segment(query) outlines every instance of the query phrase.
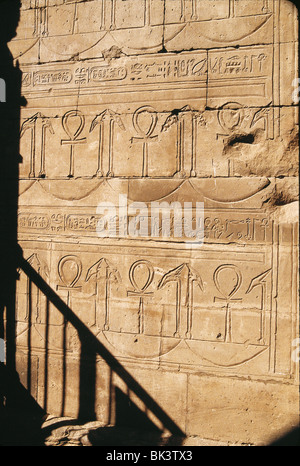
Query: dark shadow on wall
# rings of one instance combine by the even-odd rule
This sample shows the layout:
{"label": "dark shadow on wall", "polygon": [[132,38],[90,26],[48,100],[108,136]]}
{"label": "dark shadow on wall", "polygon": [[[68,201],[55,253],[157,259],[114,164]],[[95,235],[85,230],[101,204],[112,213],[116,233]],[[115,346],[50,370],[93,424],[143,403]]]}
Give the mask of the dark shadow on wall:
{"label": "dark shadow on wall", "polygon": [[[40,416],[41,410],[35,401],[21,384],[16,369],[15,356],[16,352],[15,343],[15,298],[17,271],[17,229],[19,164],[22,161],[19,152],[20,107],[27,104],[21,95],[21,88],[22,74],[17,63],[15,64],[7,44],[12,40],[16,33],[20,14],[20,2],[16,0],[0,0],[0,83],[1,87],[0,98],[0,225],[1,262],[0,273],[0,337],[1,341],[0,384],[0,441],[5,436],[16,436],[16,426],[21,424],[24,419],[17,414],[22,410],[29,412],[32,417]],[[4,364],[3,344],[4,337],[6,341],[6,359]],[[24,430],[22,438],[25,439],[28,430]]]}
{"label": "dark shadow on wall", "polygon": [[[9,402],[4,410],[6,426],[0,439],[0,445],[42,446],[54,430],[72,425],[82,425],[97,418],[95,412],[97,385],[96,364],[99,357],[105,363],[109,373],[109,383],[105,390],[107,395],[102,408],[108,408],[109,414],[106,425],[90,432],[89,444],[93,446],[124,445],[166,445],[174,441],[176,446],[180,446],[185,435],[176,424],[160,406],[158,401],[153,399],[78,317],[23,256],[19,247],[16,262],[28,280],[28,309],[27,354],[19,368],[24,387],[7,366],[2,365],[2,374],[6,383],[2,386],[4,396]],[[46,318],[45,349],[40,364],[44,373],[40,375],[40,385],[44,387],[43,405],[39,406],[31,395],[34,391],[34,380],[36,376],[32,348],[31,331],[34,322],[33,291],[34,286],[46,299],[46,309],[48,314],[51,306],[59,311],[64,318],[63,325],[59,328],[63,333],[61,353],[57,360],[61,360],[61,369],[56,380],[48,378],[48,368],[52,364],[48,358],[49,340],[47,336],[49,329],[49,314]],[[73,400],[78,396],[79,404],[77,419],[62,419],[65,415],[65,406],[70,388],[67,371],[67,342],[70,326],[75,329],[79,347],[79,378],[78,391]],[[46,427],[43,422],[47,413],[48,388],[52,383],[57,384],[55,395],[60,412],[60,419]],[[122,382],[125,392],[114,384],[113,375]],[[162,434],[169,432],[167,438]],[[139,400],[139,405],[133,400]]]}
{"label": "dark shadow on wall", "polygon": [[[112,424],[110,428],[100,428],[93,444],[105,445],[103,442],[114,442],[108,445],[116,444],[117,439],[115,434],[125,429],[136,433],[132,435],[132,441],[139,442],[138,438],[150,438],[154,445],[160,444],[162,433],[168,431],[171,435],[168,440],[176,438],[176,444],[180,445],[185,435],[177,425],[161,407],[158,401],[154,399],[147,392],[118,360],[98,339],[61,298],[23,257],[21,248],[18,263],[20,268],[30,280],[31,286],[36,286],[47,299],[64,317],[62,359],[62,377],[61,416],[63,416],[65,407],[67,386],[66,367],[66,346],[67,326],[75,329],[80,346],[79,381],[79,400],[78,423],[82,424],[95,419],[96,389],[96,359],[100,357],[101,361],[105,362],[110,373],[108,392],[108,409],[110,413],[107,424]],[[126,388],[125,393],[114,384],[112,375],[117,376]],[[45,347],[44,375],[46,379],[48,360],[46,361],[48,340],[45,338],[46,349]],[[131,394],[142,404],[143,410],[134,402]],[[43,436],[49,435],[49,429],[42,432]],[[46,412],[47,395],[44,399],[44,408]],[[48,386],[48,381],[44,380],[44,386]],[[157,422],[153,422],[150,417],[154,418]],[[27,347],[30,355],[30,346]],[[54,424],[50,429],[56,428]]]}
{"label": "dark shadow on wall", "polygon": [[269,445],[267,446],[300,446],[300,426],[296,428],[286,433],[286,434],[275,440]]}
{"label": "dark shadow on wall", "polygon": [[[17,271],[17,220],[18,198],[18,179],[20,158],[19,148],[20,107],[27,103],[21,96],[21,86],[22,74],[18,65],[14,63],[13,58],[7,45],[16,34],[20,13],[20,2],[16,0],[0,0],[0,96],[0,211],[0,242],[1,246],[0,289],[0,337],[1,341],[0,384],[0,438],[14,428],[17,422],[12,420],[12,416],[7,416],[9,410],[13,405],[15,415],[21,406],[27,406],[34,416],[37,405],[20,383],[16,370],[15,357],[15,296]],[[4,332],[6,341],[6,362],[4,365],[4,352],[3,348]],[[4,314],[6,323],[4,330]]]}
{"label": "dark shadow on wall", "polygon": [[[0,176],[0,207],[1,211],[0,220],[1,259],[0,278],[0,310],[1,314],[0,329],[0,338],[3,338],[3,313],[6,308],[8,317],[7,330],[8,335],[14,335],[14,317],[15,313],[14,306],[16,274],[17,217],[18,195],[18,165],[20,161],[19,150],[19,137],[21,94],[21,72],[18,65],[14,65],[12,57],[7,44],[14,36],[18,24],[20,4],[17,0],[0,0],[0,76],[2,89],[0,107],[0,159],[1,163]],[[14,349],[12,345],[7,350],[7,364],[14,370]]]}

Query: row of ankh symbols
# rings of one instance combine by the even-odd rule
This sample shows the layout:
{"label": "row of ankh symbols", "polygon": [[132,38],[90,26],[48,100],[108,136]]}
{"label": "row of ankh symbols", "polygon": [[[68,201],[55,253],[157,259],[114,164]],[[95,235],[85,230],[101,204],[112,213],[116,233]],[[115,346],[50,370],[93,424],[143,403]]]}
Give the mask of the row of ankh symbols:
{"label": "row of ankh symbols", "polygon": [[[177,144],[177,166],[176,173],[184,175],[183,168],[184,122],[186,118],[191,118],[194,136],[198,124],[205,125],[205,120],[201,113],[186,106],[177,115],[171,114],[165,118],[165,122],[159,130],[158,125],[158,113],[150,106],[144,106],[137,109],[132,116],[132,124],[136,135],[129,138],[130,143],[141,145],[142,157],[142,163],[141,176],[145,177],[149,176],[149,145],[158,140],[158,131],[167,131],[169,127],[176,123],[179,140]],[[110,109],[105,109],[94,118],[89,129],[89,134],[97,128],[99,132],[96,176],[100,177],[107,176],[114,176],[113,170],[114,160],[114,145],[115,127],[122,131],[126,130],[123,120],[120,114]],[[22,122],[20,137],[29,130],[31,135],[31,146],[29,178],[42,178],[46,176],[45,158],[46,154],[46,133],[54,134],[54,129],[50,119],[39,112]],[[69,172],[67,176],[71,178],[75,176],[74,167],[75,147],[87,143],[87,137],[81,137],[85,126],[85,115],[79,110],[69,110],[62,118],[62,126],[68,138],[60,141],[61,146],[69,146]],[[104,140],[108,141],[108,169],[104,171]],[[193,159],[190,169],[191,176],[193,176],[195,161]]]}
{"label": "row of ankh symbols", "polygon": [[[138,300],[139,333],[144,333],[145,327],[145,301],[154,295],[155,290],[160,290],[170,283],[175,287],[175,331],[174,336],[180,338],[191,338],[195,287],[199,288],[200,292],[204,292],[204,283],[199,273],[187,263],[183,263],[179,266],[170,270],[161,276],[160,273],[157,285],[154,284],[155,270],[151,262],[145,259],[141,259],[134,262],[129,269],[129,281],[131,286],[127,291],[127,296]],[[58,264],[58,274],[60,282],[56,289],[67,293],[67,301],[70,305],[70,298],[73,292],[82,292],[88,282],[95,284],[95,300],[99,305],[101,299],[105,304],[105,317],[104,330],[109,330],[110,299],[112,287],[122,282],[121,275],[115,266],[106,258],[101,258],[88,269],[82,284],[79,284],[83,270],[82,264],[77,255],[66,255],[61,258]],[[213,299],[214,303],[220,303],[225,312],[225,333],[224,340],[229,343],[232,339],[231,331],[232,309],[235,303],[242,303],[243,297],[236,297],[243,280],[241,269],[235,264],[226,263],[219,266],[214,270],[212,278],[217,292]],[[265,317],[267,293],[267,285],[269,281],[271,269],[267,269],[249,280],[246,292],[247,295],[257,287],[260,291],[260,302],[259,306],[260,318],[259,340],[263,341],[265,334]],[[29,260],[39,273],[42,271],[41,263],[37,255],[33,253]],[[183,314],[185,315],[186,329],[182,329]]]}
{"label": "row of ankh symbols", "polygon": [[[128,139],[130,143],[141,147],[141,177],[149,177],[149,147],[153,143],[158,141],[160,133],[169,131],[172,126],[176,128],[176,140],[175,149],[176,160],[175,175],[180,177],[191,176],[197,176],[196,160],[197,156],[197,148],[200,142],[197,136],[197,127],[207,127],[205,111],[201,112],[187,105],[163,116],[163,123],[158,125],[158,113],[150,104],[137,108],[132,116],[132,126],[136,134]],[[114,177],[114,156],[115,134],[116,128],[122,132],[127,130],[121,115],[113,110],[105,109],[94,117],[89,128],[89,134],[98,128],[97,170],[92,176],[103,177]],[[24,121],[21,127],[20,138],[27,132],[31,134],[30,151],[30,165],[29,178],[46,178],[46,142],[47,132],[53,135],[55,132],[50,118],[39,112]],[[243,125],[248,124],[249,130],[262,119],[268,137],[267,131],[269,118],[269,109],[254,110],[251,115],[246,114],[242,105],[237,102],[233,102],[220,108],[217,113],[217,120],[222,132],[216,134],[216,138],[221,137],[225,140],[234,131],[238,131]],[[74,165],[76,146],[88,143],[88,136],[81,136],[86,124],[84,114],[79,110],[69,110],[62,118],[62,128],[68,137],[60,140],[60,145],[69,147],[69,172],[65,175],[70,178],[75,177],[75,170]],[[190,138],[191,144],[190,154],[186,153],[186,138]]]}

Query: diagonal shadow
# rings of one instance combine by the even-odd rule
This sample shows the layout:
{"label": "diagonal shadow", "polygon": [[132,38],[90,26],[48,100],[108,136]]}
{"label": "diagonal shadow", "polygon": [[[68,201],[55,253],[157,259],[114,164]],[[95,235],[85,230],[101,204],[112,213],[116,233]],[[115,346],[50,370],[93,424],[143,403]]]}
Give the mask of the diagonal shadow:
{"label": "diagonal shadow", "polygon": [[[47,283],[36,271],[23,256],[21,249],[18,264],[19,266],[31,281],[61,313],[64,317],[65,322],[70,323],[76,330],[83,349],[81,356],[80,366],[83,364],[84,355],[92,356],[91,366],[95,366],[95,357],[97,353],[108,365],[111,371],[119,376],[126,385],[128,390],[133,392],[144,404],[148,410],[152,413],[173,436],[184,438],[185,434],[169,416],[159,405],[132,376],[123,366],[96,337]],[[86,404],[86,396],[83,395],[87,387],[81,386],[82,379],[86,381],[85,385],[88,385],[89,375],[81,371],[80,378],[80,412],[83,403],[83,399]],[[94,387],[89,395],[90,408],[93,409],[94,395]],[[78,416],[88,419],[88,415],[84,416],[82,412]],[[90,373],[92,379],[93,377],[93,368],[90,368]]]}

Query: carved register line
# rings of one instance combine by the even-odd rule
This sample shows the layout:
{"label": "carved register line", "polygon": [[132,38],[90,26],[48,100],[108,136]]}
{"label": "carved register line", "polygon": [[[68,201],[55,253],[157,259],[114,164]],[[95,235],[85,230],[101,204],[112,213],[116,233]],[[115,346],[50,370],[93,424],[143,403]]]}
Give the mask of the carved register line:
{"label": "carved register line", "polygon": [[[247,82],[247,87],[245,87],[246,79],[245,82],[236,83],[238,82],[233,83],[231,82],[227,84],[220,80],[220,82],[215,81],[209,83],[208,90],[208,100],[235,97],[243,98],[245,99],[261,97],[263,98],[270,99],[270,95],[268,95],[267,90],[267,83],[264,82],[252,83]],[[263,105],[267,105],[264,102]],[[254,103],[252,106],[255,107]],[[239,80],[242,81],[242,78]]]}
{"label": "carved register line", "polygon": [[[107,89],[97,88],[88,88],[80,87],[81,95],[86,96],[101,96],[101,101],[95,97],[95,101],[88,105],[92,108],[102,106],[123,105],[126,103],[133,105],[139,105],[145,102],[144,92],[155,92],[155,102],[169,104],[169,101],[165,95],[166,91],[172,93],[176,91],[178,96],[171,94],[175,102],[182,102],[182,105],[186,105],[186,101],[196,101],[201,103],[201,107],[205,106],[205,99],[206,89],[203,85],[186,87],[167,87],[157,90],[155,84],[152,84],[143,89],[133,89],[125,85],[121,96],[120,87],[110,88],[108,93]],[[42,93],[33,91],[30,95],[25,93],[27,99],[31,100],[31,109],[40,108],[39,106],[34,105],[35,99],[49,99],[49,93],[43,91]],[[74,88],[72,93],[65,93],[65,90],[56,90],[54,97],[77,97],[78,93],[78,88]],[[50,110],[54,108],[46,101],[42,108],[46,108]],[[69,104],[63,104],[59,107],[64,109],[71,108]],[[179,90],[182,93],[178,95]],[[125,99],[122,99],[122,94]],[[169,86],[175,86],[173,84]]]}
{"label": "carved register line", "polygon": [[[116,24],[117,5],[118,5],[116,0],[98,0],[102,2],[99,8],[100,18],[100,30],[103,29],[109,30],[122,29],[143,28],[149,26],[155,26],[151,21],[151,0],[140,0],[143,1],[144,16],[142,25],[129,26],[121,27]],[[167,20],[165,11],[161,19],[161,24],[168,25],[174,25],[183,23],[212,21],[212,19],[203,19],[199,18],[199,7],[198,0],[192,0],[189,2],[186,0],[178,0],[178,4],[179,9],[178,20]],[[35,0],[34,8],[37,10],[37,22],[47,23],[47,12],[49,7],[48,0]],[[213,19],[213,20],[224,20],[237,17],[242,19],[244,15],[238,16],[235,9],[236,0],[228,0],[228,12],[224,16]],[[271,12],[269,0],[264,0],[262,9],[257,11],[255,14],[248,14],[247,17],[256,16],[268,16]],[[74,10],[76,13],[77,5],[77,1],[71,2],[74,6]],[[73,22],[75,21],[77,15],[74,15]],[[38,31],[37,26],[34,31]],[[46,13],[42,16],[40,13]],[[164,9],[165,10],[166,6],[165,4]],[[74,25],[72,29],[74,31]]]}
{"label": "carved register line", "polygon": [[[129,181],[140,180],[144,178],[140,175],[131,175],[131,176],[119,174],[115,174],[114,177],[107,175],[100,178],[96,177],[96,174],[76,176],[76,180],[94,180],[99,179],[99,184],[110,181],[112,179],[128,180]],[[201,173],[197,173],[197,178],[193,177],[178,178],[173,175],[151,175],[151,179],[156,181],[161,180],[177,181],[186,182],[190,182],[193,178],[197,181],[207,179],[207,175],[201,176]],[[226,208],[226,204],[237,203],[253,197],[257,195],[259,191],[252,192],[247,196],[241,199],[228,199],[223,200],[219,198],[211,198],[200,192],[198,188],[194,190],[202,195],[206,200],[216,203],[223,204]],[[47,176],[47,181],[66,181],[71,179],[66,175],[56,176]],[[214,179],[219,180],[225,179],[228,180],[240,180],[240,175],[234,175],[231,178],[223,174],[221,175],[216,175]],[[40,182],[40,177],[36,176],[32,181],[33,185],[36,181],[41,186],[44,191],[55,196],[54,191],[52,194],[50,189],[47,190]],[[30,177],[20,175],[20,181],[29,182]],[[159,198],[154,200],[162,200],[169,197],[169,193]],[[93,186],[88,192],[91,193],[98,187]],[[25,189],[26,192],[32,185],[28,185]],[[57,199],[65,199],[65,198],[58,195]],[[89,195],[85,193],[80,199]],[[23,195],[23,192],[19,193]]]}
{"label": "carved register line", "polygon": [[[155,260],[165,260],[185,262],[188,263],[191,259],[190,252],[183,247],[174,248],[174,245],[162,247],[162,248],[147,246],[147,257],[144,257],[142,251],[145,251],[145,245],[139,245],[130,247],[129,252],[126,253],[122,251],[124,257],[142,256],[146,260],[153,262]],[[244,251],[237,245],[231,245],[230,253],[234,254],[234,262],[254,262],[263,266],[267,263],[267,253],[268,249],[262,248],[260,245],[256,246],[254,244],[252,249],[246,252]],[[197,253],[194,260],[207,260],[220,262],[220,257],[223,257],[224,253],[224,249],[218,249],[218,245],[211,245],[210,244],[202,247]],[[118,261],[118,252],[111,248],[111,245],[105,245],[104,242],[101,246],[101,252],[105,257],[112,256]],[[99,245],[92,244],[88,245],[81,245],[82,252],[90,252],[93,254],[99,254]],[[64,251],[66,247],[71,248],[71,244],[64,243]],[[61,247],[56,250],[61,250]]]}
{"label": "carved register line", "polygon": [[[265,90],[269,84],[267,81],[270,77],[266,76],[254,76],[250,77],[236,76],[234,79],[210,77],[207,85],[206,80],[206,73],[199,79],[192,78],[184,80],[181,77],[168,82],[163,79],[160,80],[156,78],[152,82],[149,80],[129,82],[128,81],[122,82],[122,91],[116,83],[117,79],[113,79],[96,82],[91,80],[83,82],[76,82],[68,70],[62,70],[55,73],[65,73],[65,80],[69,80],[70,85],[57,81],[52,83],[36,84],[29,89],[29,86],[24,86],[24,95],[30,99],[31,94],[44,96],[49,98],[49,92],[43,89],[42,86],[52,86],[52,94],[70,96],[74,95],[69,91],[78,92],[78,85],[81,84],[81,90],[86,92],[87,90],[96,91],[103,93],[121,93],[123,90],[127,92],[134,92],[150,90],[152,91],[157,88],[158,83],[163,84],[165,88],[160,87],[157,91],[178,89],[178,86],[182,87],[187,85],[186,90],[197,89],[201,84],[210,91],[209,97],[216,97],[220,94],[213,95],[212,90],[220,88],[229,88],[236,86],[242,87],[246,83],[254,88],[252,93],[243,92],[242,96],[248,97],[263,96],[267,96]],[[264,93],[259,93],[259,87],[263,89]]]}
{"label": "carved register line", "polygon": [[[216,211],[211,218],[207,212],[204,219],[204,242],[213,242],[217,243],[236,242],[237,244],[266,243],[270,243],[272,240],[271,229],[272,231],[272,222],[266,217],[252,217],[245,214],[243,218],[221,217],[216,217]],[[100,215],[83,213],[57,213],[53,208],[51,213],[42,211],[33,213],[20,212],[18,216],[19,233],[29,233],[60,234],[80,233],[88,236],[95,237],[97,230],[97,224],[101,217]],[[169,239],[155,238],[148,236],[141,240],[148,241],[151,239],[155,242],[167,243],[169,240],[174,244],[178,244],[183,243],[184,238],[169,237]],[[135,241],[136,237],[127,236],[126,240],[131,241]],[[127,224],[136,216],[129,216]],[[169,220],[172,221],[173,217]]]}
{"label": "carved register line", "polygon": [[[167,259],[176,263],[176,261],[183,261],[188,264],[191,258],[189,252],[180,249],[175,250],[172,245],[171,249],[167,248],[158,249],[149,247],[147,249],[147,257],[143,258],[146,260],[152,261],[152,256],[157,261]],[[263,250],[259,245],[247,251],[241,250],[240,246],[232,247],[229,252],[234,255],[234,262],[255,262],[264,266],[267,262],[267,252],[269,249]],[[195,259],[197,261],[207,260],[212,261],[220,261],[220,257],[224,255],[224,249],[218,249],[217,246],[213,246],[207,245],[197,252]],[[112,256],[118,261],[118,252],[113,250],[109,245],[104,245],[100,246],[105,258]],[[92,244],[81,248],[82,252],[85,253],[97,254],[99,251],[99,246]],[[135,255],[141,255],[141,249],[138,245],[137,247],[132,247],[125,253],[124,251],[124,257],[131,257]],[[54,243],[51,249],[56,251],[65,251],[66,246],[59,247],[58,243],[55,247]],[[62,258],[75,255],[70,252],[69,254],[62,255]],[[69,244],[67,248],[73,250],[74,245]],[[143,245],[142,248],[145,250]]]}
{"label": "carved register line", "polygon": [[[188,264],[191,259],[190,253],[184,249],[174,249],[174,247],[157,249],[156,247],[152,248],[149,246],[147,249],[147,256],[143,258],[153,263],[154,259],[149,259],[154,257],[156,261],[167,259],[175,264],[177,260]],[[234,262],[255,262],[263,267],[267,263],[268,253],[269,249],[263,249],[258,245],[246,251],[242,250],[239,246],[231,247],[229,251],[234,257]],[[220,257],[224,257],[224,249],[218,249],[216,245],[207,245],[197,252],[194,260],[197,261],[207,260],[220,262]],[[112,249],[110,245],[101,244],[101,250],[106,258],[111,256],[115,258],[114,260],[109,259],[114,263],[118,261],[118,252]],[[127,252],[123,252],[124,257],[142,256],[141,250],[146,251],[144,246],[131,247]],[[82,245],[81,249],[83,253],[91,253],[93,256],[99,253],[99,246],[94,244],[88,245]],[[65,251],[66,247],[72,251],[74,249],[74,245],[65,243],[60,248],[60,244],[53,244],[51,250],[56,251]],[[73,256],[74,254],[70,252],[70,254],[62,254],[62,258],[69,255]]]}

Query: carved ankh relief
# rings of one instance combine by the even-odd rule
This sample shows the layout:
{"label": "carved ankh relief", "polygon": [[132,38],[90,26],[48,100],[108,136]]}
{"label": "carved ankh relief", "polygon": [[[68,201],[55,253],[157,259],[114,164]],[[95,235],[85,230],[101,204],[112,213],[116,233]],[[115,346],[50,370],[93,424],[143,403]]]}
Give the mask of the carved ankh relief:
{"label": "carved ankh relief", "polygon": [[85,119],[83,114],[78,110],[71,110],[64,115],[62,119],[62,125],[64,130],[69,137],[69,139],[61,139],[61,145],[70,145],[70,151],[69,172],[68,177],[70,178],[74,177],[74,158],[75,148],[77,144],[86,144],[86,138],[78,138],[82,132],[85,125]]}

